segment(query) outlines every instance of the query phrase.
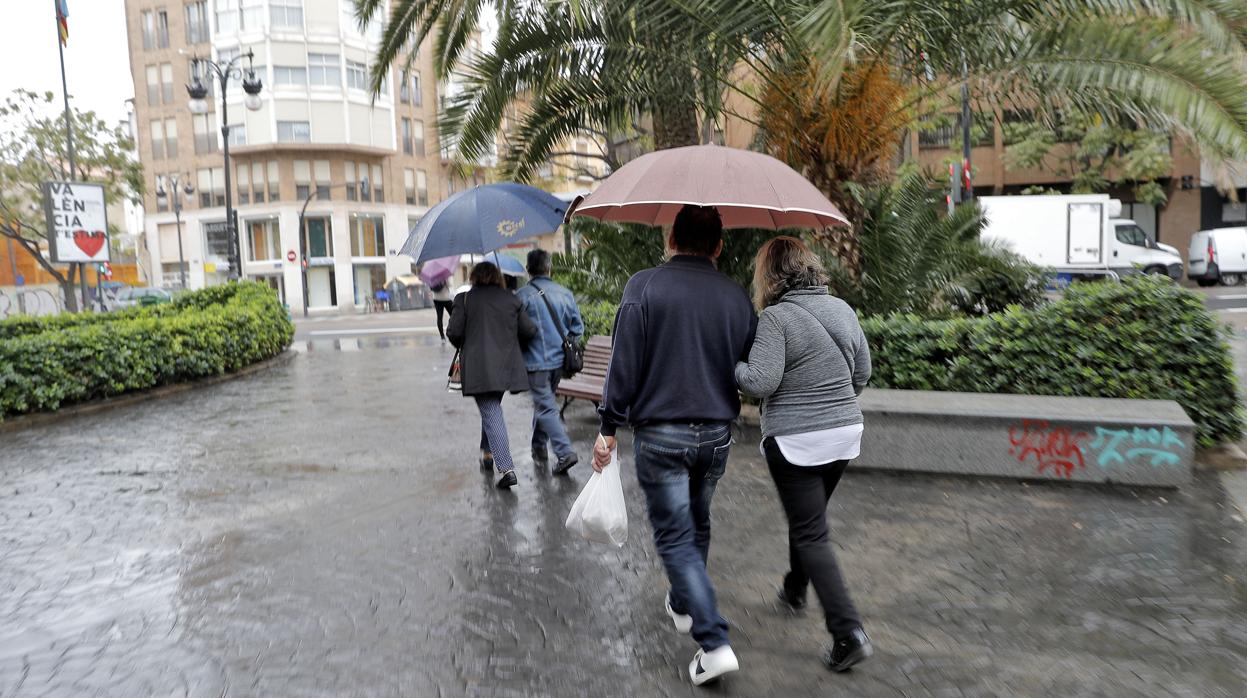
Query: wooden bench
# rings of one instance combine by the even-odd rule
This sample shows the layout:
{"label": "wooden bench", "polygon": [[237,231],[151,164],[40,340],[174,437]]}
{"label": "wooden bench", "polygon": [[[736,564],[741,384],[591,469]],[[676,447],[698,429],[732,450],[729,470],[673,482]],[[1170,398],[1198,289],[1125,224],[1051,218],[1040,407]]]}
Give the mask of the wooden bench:
{"label": "wooden bench", "polygon": [[574,399],[583,399],[592,402],[596,408],[600,406],[604,389],[607,371],[612,354],[612,339],[608,336],[594,336],[588,340],[585,350],[583,370],[575,376],[561,381],[555,395],[565,398],[560,413],[561,418]]}

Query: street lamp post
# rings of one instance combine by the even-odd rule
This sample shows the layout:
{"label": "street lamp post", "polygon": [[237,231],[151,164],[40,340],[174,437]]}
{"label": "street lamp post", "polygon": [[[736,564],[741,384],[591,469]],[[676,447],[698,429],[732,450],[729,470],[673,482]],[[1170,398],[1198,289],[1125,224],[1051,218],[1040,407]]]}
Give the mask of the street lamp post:
{"label": "street lamp post", "polygon": [[[172,208],[175,214],[178,244],[180,281],[180,290],[187,290],[187,278],[183,247],[182,224],[180,216],[182,209],[181,193],[183,190],[186,196],[192,195],[194,191],[189,175],[185,175],[187,181],[184,184],[184,189],[180,190],[179,185],[182,175],[174,174],[168,177],[172,194]],[[156,193],[157,201],[168,200],[169,194],[165,189],[163,180],[159,183]]]}
{"label": "street lamp post", "polygon": [[[194,74],[192,83],[186,87],[190,97],[189,110],[195,114],[207,113],[207,88],[199,78],[200,71],[209,70],[217,77],[220,85],[221,112],[221,129],[223,140],[224,181],[226,202],[226,227],[230,248],[230,280],[236,280],[242,277],[242,262],[239,238],[233,209],[229,133],[231,128],[228,118],[227,87],[231,78],[241,79],[246,96],[244,102],[247,110],[256,111],[263,105],[259,96],[262,89],[262,82],[257,76],[253,67],[253,51],[249,50],[246,54],[239,54],[223,65],[207,58],[193,57]],[[245,56],[248,64],[245,75],[239,63]]]}

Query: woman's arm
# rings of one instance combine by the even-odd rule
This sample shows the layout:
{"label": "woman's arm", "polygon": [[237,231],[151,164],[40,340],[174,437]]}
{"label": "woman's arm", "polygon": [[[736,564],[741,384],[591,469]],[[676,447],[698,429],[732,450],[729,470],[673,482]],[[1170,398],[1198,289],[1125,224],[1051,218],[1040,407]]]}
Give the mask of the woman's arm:
{"label": "woman's arm", "polygon": [[759,319],[756,334],[747,361],[738,362],[735,371],[735,378],[742,393],[755,398],[767,398],[778,389],[783,377],[786,360],[786,344],[783,332],[778,325],[773,313],[764,312]]}
{"label": "woman's arm", "polygon": [[462,348],[464,341],[466,330],[466,299],[469,292],[464,291],[453,298],[453,307],[448,325],[446,331],[447,339],[457,348]]}
{"label": "woman's arm", "polygon": [[871,377],[872,367],[870,351],[867,340],[858,322],[857,327],[858,337],[854,349],[853,387],[856,394],[860,396]]}

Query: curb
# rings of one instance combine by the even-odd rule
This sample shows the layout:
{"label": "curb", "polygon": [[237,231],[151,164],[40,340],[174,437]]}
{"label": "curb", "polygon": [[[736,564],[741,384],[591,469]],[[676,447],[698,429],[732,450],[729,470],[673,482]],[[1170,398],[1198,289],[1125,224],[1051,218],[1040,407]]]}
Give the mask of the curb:
{"label": "curb", "polygon": [[1201,470],[1228,471],[1239,470],[1247,470],[1247,455],[1237,443],[1226,443],[1215,447],[1206,449],[1197,449],[1195,460],[1196,469]]}
{"label": "curb", "polygon": [[44,425],[157,399],[192,390],[211,386],[264,371],[285,364],[298,355],[297,351],[287,348],[280,354],[233,372],[190,381],[162,386],[135,393],[70,405],[51,412],[44,412],[21,415],[0,422],[0,434],[9,433],[32,427]]}

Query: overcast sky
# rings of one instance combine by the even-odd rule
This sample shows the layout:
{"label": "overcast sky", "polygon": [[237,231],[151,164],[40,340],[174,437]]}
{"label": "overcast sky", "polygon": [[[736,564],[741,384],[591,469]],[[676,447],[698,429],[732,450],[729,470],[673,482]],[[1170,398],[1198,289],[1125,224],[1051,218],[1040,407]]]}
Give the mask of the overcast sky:
{"label": "overcast sky", "polygon": [[[129,65],[123,0],[68,0],[69,18],[69,38],[65,53],[68,86],[72,105],[79,110],[94,110],[109,124],[124,120],[127,114],[126,99],[134,97]],[[0,92],[6,96],[18,87],[40,92],[50,90],[60,97],[61,87],[53,0],[1,0],[3,18],[0,28]]]}

